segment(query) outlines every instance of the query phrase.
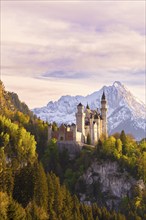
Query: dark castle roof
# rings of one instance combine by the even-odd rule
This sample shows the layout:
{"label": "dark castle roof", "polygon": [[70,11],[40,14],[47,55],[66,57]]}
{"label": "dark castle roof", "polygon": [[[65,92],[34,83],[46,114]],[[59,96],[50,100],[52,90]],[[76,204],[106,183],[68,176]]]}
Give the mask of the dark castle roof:
{"label": "dark castle roof", "polygon": [[103,90],[102,98],[100,99],[105,100],[106,99],[105,96],[105,94]]}
{"label": "dark castle roof", "polygon": [[95,114],[94,119],[99,119],[100,115],[99,114]]}
{"label": "dark castle roof", "polygon": [[88,106],[88,102],[86,108],[89,109],[90,109],[89,104]]}
{"label": "dark castle roof", "polygon": [[80,102],[78,105],[79,106],[83,106]]}

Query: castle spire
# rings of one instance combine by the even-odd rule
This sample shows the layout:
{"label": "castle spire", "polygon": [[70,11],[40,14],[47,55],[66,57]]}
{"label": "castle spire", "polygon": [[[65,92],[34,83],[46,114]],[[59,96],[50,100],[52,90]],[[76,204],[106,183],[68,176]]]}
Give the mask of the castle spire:
{"label": "castle spire", "polygon": [[101,100],[105,100],[106,99],[104,91],[103,92]]}
{"label": "castle spire", "polygon": [[88,102],[86,108],[86,109],[90,109],[89,104],[88,106]]}
{"label": "castle spire", "polygon": [[102,123],[102,133],[106,138],[108,136],[107,129],[107,104],[105,95],[104,90],[101,98],[101,109]]}

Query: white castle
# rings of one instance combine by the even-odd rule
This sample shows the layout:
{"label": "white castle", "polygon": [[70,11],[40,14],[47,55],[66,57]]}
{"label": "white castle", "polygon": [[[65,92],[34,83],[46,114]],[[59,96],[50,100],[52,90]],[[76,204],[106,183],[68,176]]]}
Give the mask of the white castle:
{"label": "white castle", "polygon": [[80,102],[77,107],[76,120],[76,124],[68,125],[63,124],[59,127],[57,131],[52,131],[52,127],[50,124],[49,129],[49,139],[54,138],[55,138],[59,141],[74,141],[80,143],[88,143],[90,139],[90,144],[95,145],[101,137],[107,138],[108,137],[107,126],[107,103],[106,98],[104,92],[103,93],[101,100],[101,110],[99,114],[98,109],[96,110],[90,110],[88,103],[86,109]]}

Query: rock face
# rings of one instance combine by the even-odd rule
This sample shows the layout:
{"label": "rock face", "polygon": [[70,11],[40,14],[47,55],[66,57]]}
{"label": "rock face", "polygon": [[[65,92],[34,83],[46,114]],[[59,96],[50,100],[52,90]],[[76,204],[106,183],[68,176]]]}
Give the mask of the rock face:
{"label": "rock face", "polygon": [[70,141],[58,141],[57,144],[59,151],[67,150],[69,154],[70,158],[74,158],[79,154],[81,149],[82,149],[82,145],[77,143],[78,142]]}
{"label": "rock face", "polygon": [[79,180],[79,186],[80,188],[83,182],[84,193],[83,191],[80,195],[80,201],[88,203],[93,202],[97,202],[102,205],[106,205],[109,209],[113,208],[118,209],[119,206],[122,199],[123,198],[127,196],[131,197],[131,191],[134,186],[138,186],[142,189],[145,187],[143,181],[138,181],[129,175],[126,171],[122,172],[121,171],[119,166],[117,162],[106,161],[106,162],[102,161],[98,162],[100,161],[95,160],[88,169]]}

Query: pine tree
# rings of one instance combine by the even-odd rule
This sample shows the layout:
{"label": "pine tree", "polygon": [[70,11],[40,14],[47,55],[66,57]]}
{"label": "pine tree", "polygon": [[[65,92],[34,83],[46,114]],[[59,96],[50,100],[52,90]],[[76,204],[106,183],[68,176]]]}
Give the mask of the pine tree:
{"label": "pine tree", "polygon": [[102,214],[100,209],[95,202],[94,204],[93,202],[92,207],[92,211],[94,219],[98,218],[99,216],[99,220],[101,218]]}
{"label": "pine tree", "polygon": [[23,207],[27,206],[27,204],[31,201],[33,197],[34,185],[33,174],[34,176],[33,170],[33,166],[30,164],[29,164],[25,167],[24,167],[16,173],[15,178],[14,184],[13,197],[16,201],[23,205]]}
{"label": "pine tree", "polygon": [[73,195],[73,199],[72,197],[73,201],[73,216],[74,220],[76,220],[81,219],[80,206],[79,200],[78,199],[76,195]]}
{"label": "pine tree", "polygon": [[120,135],[120,139],[122,142],[122,151],[124,155],[126,152],[126,148],[127,138],[125,133],[124,130],[122,130]]}
{"label": "pine tree", "polygon": [[20,220],[24,220],[26,219],[26,215],[25,211],[20,204],[11,199],[11,200],[8,207],[7,214],[7,218],[9,219]]}
{"label": "pine tree", "polygon": [[39,206],[44,208],[44,210],[47,210],[48,204],[48,188],[46,175],[44,171],[43,167],[41,163],[37,163],[36,161],[34,168],[34,194],[33,198],[36,204]]}
{"label": "pine tree", "polygon": [[57,218],[56,214],[54,210],[55,194],[54,184],[53,181],[52,177],[56,175],[54,174],[51,172],[51,173],[47,175],[48,192],[48,207],[49,219],[52,220],[57,220]]}
{"label": "pine tree", "polygon": [[62,188],[61,186],[61,190],[63,195],[63,209],[62,207],[63,212],[61,214],[61,218],[64,220],[74,220],[73,217],[72,212],[73,208],[73,204],[72,197],[69,192],[65,186],[63,186]]}
{"label": "pine tree", "polygon": [[122,142],[122,144],[126,144],[126,135],[124,131],[125,130],[122,130],[120,136],[120,138]]}
{"label": "pine tree", "polygon": [[81,211],[83,214],[85,220],[94,220],[92,213],[92,209],[91,206],[85,205],[86,204],[81,204]]}
{"label": "pine tree", "polygon": [[0,173],[0,191],[7,192],[9,196],[10,195],[11,195],[13,191],[14,183],[14,179],[12,173],[12,169],[6,165],[4,161],[2,161],[2,166],[1,170],[2,169]]}
{"label": "pine tree", "polygon": [[58,219],[62,218],[61,217],[61,216],[63,209],[63,195],[61,189],[59,178],[54,175],[52,175],[52,178],[54,186],[54,201],[53,208],[56,214]]}
{"label": "pine tree", "polygon": [[7,210],[9,203],[9,198],[7,194],[8,193],[2,192],[0,192],[0,219],[5,220],[7,220]]}
{"label": "pine tree", "polygon": [[41,207],[37,206],[37,204],[33,201],[31,202],[30,202],[26,208],[26,219],[29,220],[48,220],[49,218],[49,216],[47,212]]}

